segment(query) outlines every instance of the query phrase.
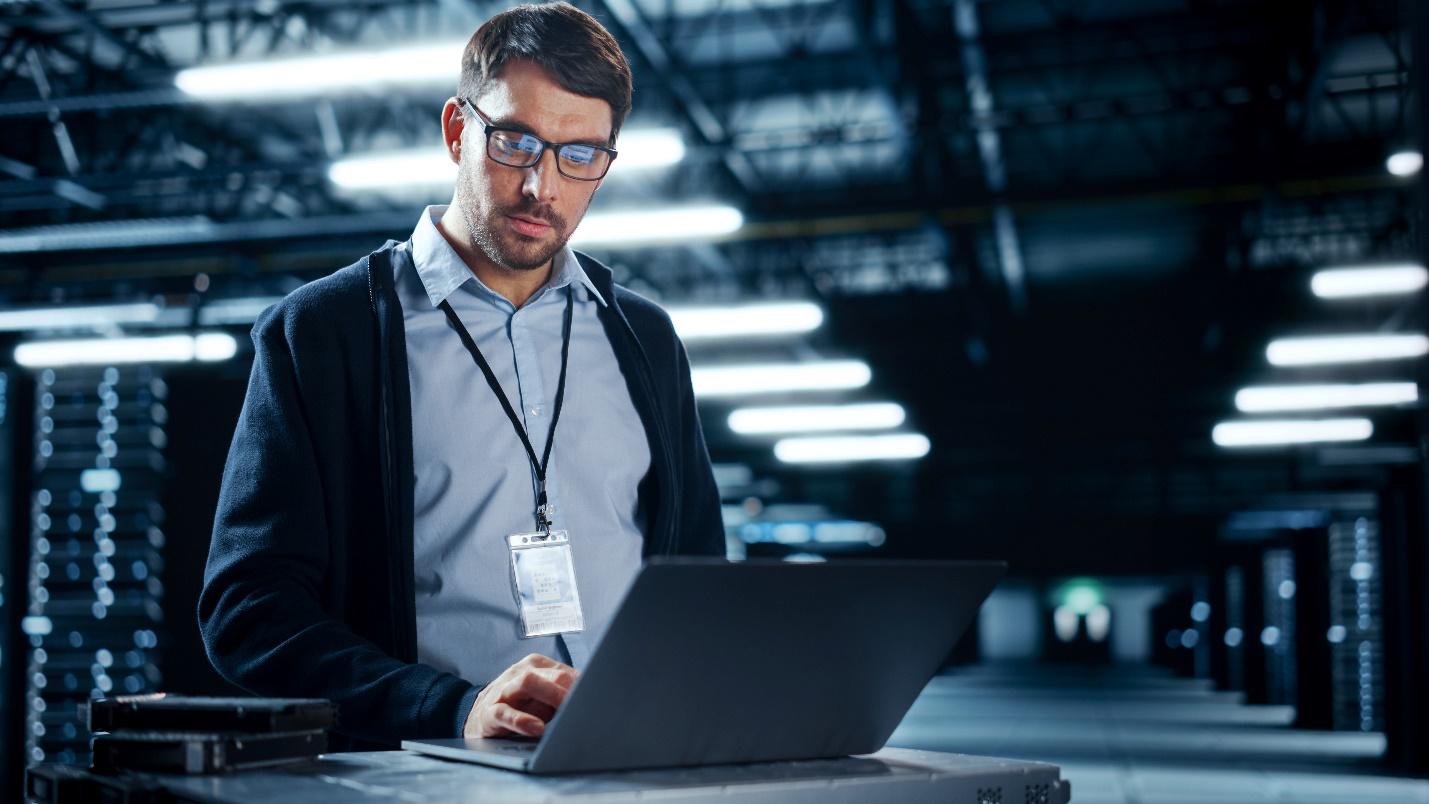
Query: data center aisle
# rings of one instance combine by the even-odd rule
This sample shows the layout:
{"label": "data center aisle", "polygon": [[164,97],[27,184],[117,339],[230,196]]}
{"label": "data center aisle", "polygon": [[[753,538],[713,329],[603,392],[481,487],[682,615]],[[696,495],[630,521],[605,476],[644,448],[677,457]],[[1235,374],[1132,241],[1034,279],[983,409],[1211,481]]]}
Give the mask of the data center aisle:
{"label": "data center aisle", "polygon": [[1429,801],[1429,781],[1386,776],[1376,766],[1386,746],[1381,734],[1301,731],[1289,727],[1294,715],[1292,707],[1243,705],[1239,694],[1214,691],[1208,681],[1177,678],[1159,669],[1139,668],[988,664],[963,668],[936,678],[928,685],[889,743],[897,746],[1048,761],[1062,766],[1062,776],[1072,782],[1073,801],[1079,804],[1227,804],[1234,802],[1400,804]]}

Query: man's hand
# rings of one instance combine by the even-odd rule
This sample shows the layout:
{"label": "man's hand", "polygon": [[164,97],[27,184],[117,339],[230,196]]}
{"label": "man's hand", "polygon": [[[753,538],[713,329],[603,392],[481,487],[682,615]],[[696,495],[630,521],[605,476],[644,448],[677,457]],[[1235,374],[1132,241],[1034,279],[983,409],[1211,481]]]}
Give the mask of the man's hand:
{"label": "man's hand", "polygon": [[530,654],[507,669],[480,691],[464,726],[464,736],[470,738],[507,737],[516,736],[539,737],[563,701],[577,677],[577,670],[540,654]]}

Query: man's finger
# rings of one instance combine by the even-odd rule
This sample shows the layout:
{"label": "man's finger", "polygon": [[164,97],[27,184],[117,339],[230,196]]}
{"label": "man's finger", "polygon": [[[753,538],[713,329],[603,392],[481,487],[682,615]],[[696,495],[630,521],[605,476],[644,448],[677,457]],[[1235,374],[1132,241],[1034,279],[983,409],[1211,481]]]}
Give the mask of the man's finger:
{"label": "man's finger", "polygon": [[530,666],[545,668],[554,667],[566,667],[563,664],[542,654],[536,653],[532,653],[523,658],[517,665],[524,664]]}
{"label": "man's finger", "polygon": [[567,666],[562,665],[558,667],[542,669],[533,671],[542,677],[548,679],[559,687],[568,691],[575,682],[580,672]]}
{"label": "man's finger", "polygon": [[555,716],[556,708],[536,700],[527,700],[509,704],[514,708],[526,712],[535,716],[543,721],[548,723]]}
{"label": "man's finger", "polygon": [[544,730],[545,723],[539,718],[531,714],[521,711],[506,703],[495,703],[491,709],[491,714],[497,725],[504,727],[520,735],[534,737],[540,736]]}
{"label": "man's finger", "polygon": [[508,687],[501,699],[508,702],[524,699],[535,700],[555,708],[560,706],[567,694],[568,690],[536,672],[530,672],[513,681]]}

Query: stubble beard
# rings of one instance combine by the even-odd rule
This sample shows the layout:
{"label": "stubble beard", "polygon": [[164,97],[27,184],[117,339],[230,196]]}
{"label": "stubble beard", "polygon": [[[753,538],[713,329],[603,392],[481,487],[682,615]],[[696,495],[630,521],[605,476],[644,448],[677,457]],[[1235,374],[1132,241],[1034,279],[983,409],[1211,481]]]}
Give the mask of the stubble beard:
{"label": "stubble beard", "polygon": [[[491,203],[488,195],[486,204],[478,204],[477,193],[472,190],[479,182],[466,162],[459,163],[457,194],[462,216],[472,241],[492,263],[504,269],[516,272],[526,272],[544,268],[569,240],[569,231],[564,220],[556,215],[554,211],[537,204],[523,204],[507,209],[500,208]],[[523,236],[510,230],[505,220],[506,216],[514,214],[528,216],[548,222],[555,237],[554,243]]]}

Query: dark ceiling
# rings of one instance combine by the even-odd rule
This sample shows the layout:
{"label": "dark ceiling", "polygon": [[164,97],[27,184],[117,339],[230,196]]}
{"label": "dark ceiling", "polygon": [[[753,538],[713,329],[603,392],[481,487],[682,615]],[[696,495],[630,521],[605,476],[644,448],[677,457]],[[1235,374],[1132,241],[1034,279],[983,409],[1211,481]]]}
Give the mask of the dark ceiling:
{"label": "dark ceiling", "polygon": [[[1330,305],[1308,294],[1309,270],[1329,264],[1415,256],[1414,185],[1385,173],[1385,156],[1410,142],[1413,108],[1409,30],[1415,2],[1296,2],[973,0],[582,0],[620,38],[636,69],[636,123],[678,126],[691,152],[677,171],[610,189],[609,206],[713,198],[742,208],[749,224],[732,240],[682,247],[596,250],[630,285],[670,303],[814,296],[827,307],[829,324],[814,339],[761,354],[857,356],[874,366],[874,384],[861,396],[901,400],[934,451],[914,467],[809,472],[778,466],[765,443],[737,438],[723,424],[729,405],[701,406],[716,461],[745,463],[780,486],[768,501],[821,502],[834,512],[887,523],[891,553],[1010,556],[1026,571],[1146,572],[1195,566],[1229,514],[1333,490],[1373,488],[1404,451],[1228,454],[1210,444],[1210,426],[1234,413],[1230,396],[1243,383],[1346,377],[1401,378],[1407,369],[1273,372],[1262,354],[1271,336],[1306,332],[1393,329],[1423,323],[1420,308],[1406,303]],[[192,295],[196,274],[209,276],[212,297],[278,294],[408,230],[423,199],[342,196],[325,181],[336,127],[342,151],[434,141],[445,89],[219,106],[195,104],[173,89],[174,70],[200,62],[434,38],[470,29],[501,4],[440,2],[40,2],[0,2],[0,236],[60,224],[198,217],[229,226],[208,241],[126,247],[122,228],[108,249],[0,248],[0,297],[11,303]],[[1377,414],[1375,447],[1410,443],[1411,413]],[[696,363],[737,359],[740,348],[692,346]]]}

